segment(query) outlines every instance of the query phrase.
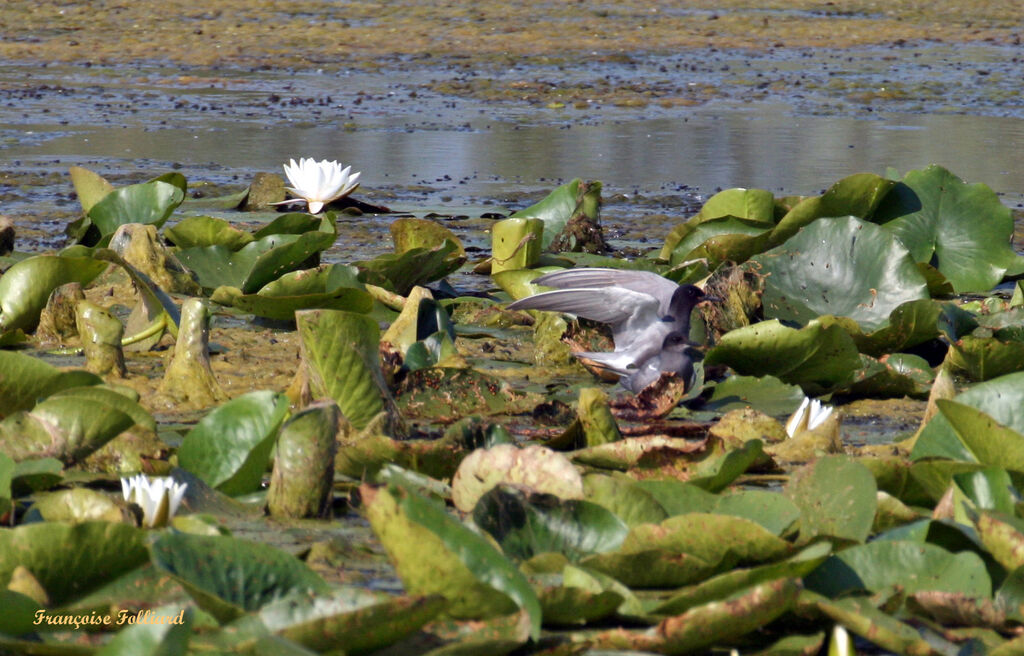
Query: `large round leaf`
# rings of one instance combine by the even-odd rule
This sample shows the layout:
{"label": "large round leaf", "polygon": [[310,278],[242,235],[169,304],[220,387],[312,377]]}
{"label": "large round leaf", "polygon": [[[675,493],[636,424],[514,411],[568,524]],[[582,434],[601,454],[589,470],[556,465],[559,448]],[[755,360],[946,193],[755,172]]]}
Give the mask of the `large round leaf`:
{"label": "large round leaf", "polygon": [[[545,223],[542,240],[542,248],[546,250],[557,235],[559,235],[576,212],[582,210],[590,218],[596,220],[600,199],[601,183],[584,184],[581,179],[577,178],[555,189],[539,202],[511,214],[508,218],[539,218]],[[582,185],[583,197],[579,197]]]}
{"label": "large round leaf", "polygon": [[844,456],[827,456],[807,465],[793,474],[785,491],[787,495],[801,511],[800,539],[809,539],[820,536],[863,542],[870,533],[877,507],[877,485],[873,475],[863,464]]}
{"label": "large round leaf", "polygon": [[34,329],[51,293],[58,287],[66,283],[75,282],[86,285],[106,269],[108,263],[83,257],[69,257],[46,255],[40,255],[25,259],[11,266],[0,278],[0,332],[22,328],[26,330]]}
{"label": "large round leaf", "polygon": [[768,276],[763,301],[766,315],[803,324],[821,315],[833,315],[853,318],[868,331],[884,326],[894,308],[908,301],[928,298],[927,282],[905,248],[886,230],[851,216],[821,219],[813,222],[780,246],[752,258]]}
{"label": "large round leaf", "polygon": [[226,403],[207,414],[185,437],[178,451],[178,458],[180,466],[196,475],[209,485],[231,495],[248,493],[258,488],[269,461],[271,449],[278,430],[288,411],[288,399],[284,395],[269,391],[257,391],[246,394]]}
{"label": "large round leaf", "polygon": [[101,522],[72,524],[45,522],[25,525],[0,531],[0,580],[9,581],[16,566],[24,566],[42,586],[53,604],[60,605],[76,598],[118,576],[143,564],[148,559],[144,542],[144,532],[128,524]]}
{"label": "large round leaf", "polygon": [[448,611],[453,617],[482,618],[507,614],[519,607],[529,615],[532,635],[535,639],[540,632],[541,608],[535,593],[518,569],[485,538],[464,526],[448,514],[443,507],[398,486],[375,488],[363,484],[360,490],[367,518],[390,557],[407,591],[412,594],[442,594],[451,602]]}
{"label": "large round leaf", "polygon": [[625,523],[604,507],[582,500],[563,500],[552,495],[534,494],[508,486],[500,486],[492,489],[478,501],[473,511],[474,523],[492,535],[499,543],[506,554],[518,560],[526,560],[541,553],[554,552],[564,554],[571,563],[589,554],[612,551],[621,545],[629,530]]}
{"label": "large round leaf", "polygon": [[[973,386],[953,399],[956,403],[972,407],[980,411],[1002,426],[1003,430],[1010,429],[1018,434],[1024,434],[1024,371],[999,377]],[[914,460],[934,456],[971,461],[976,460],[964,445],[950,421],[942,412],[931,419],[916,440],[911,456]],[[972,431],[985,425],[985,417],[970,419],[966,412],[951,407],[950,412],[958,417],[963,417],[959,431]],[[987,439],[988,434],[984,433],[978,439]],[[1012,439],[1008,438],[1007,444],[1013,443]]]}
{"label": "large round leaf", "polygon": [[846,593],[864,590],[874,593],[898,586],[907,596],[919,591],[941,591],[959,593],[972,597],[991,597],[991,582],[982,559],[975,553],[969,551],[953,554],[942,548],[931,544],[902,541],[880,540],[843,550],[832,556],[804,580],[808,588],[831,597],[836,597]]}
{"label": "large round leaf", "polygon": [[104,236],[111,235],[122,225],[129,223],[153,224],[160,227],[184,199],[184,193],[180,187],[163,181],[153,181],[147,183],[132,185],[116,189],[105,196],[88,210],[88,217]]}
{"label": "large round leaf", "polygon": [[446,601],[441,597],[398,597],[357,588],[345,588],[326,595],[310,598],[304,595],[295,595],[267,604],[260,609],[258,616],[269,629],[279,635],[318,652],[343,649],[345,654],[356,654],[373,651],[399,641],[422,626],[444,608]]}
{"label": "large round leaf", "polygon": [[967,184],[943,167],[932,165],[922,170],[910,171],[885,199],[874,219],[900,239],[916,261],[934,264],[959,293],[974,291],[987,291],[1000,281],[1006,271],[1017,259],[1010,242],[1015,227],[1011,211],[988,186],[980,183]]}
{"label": "large round leaf", "polygon": [[391,400],[379,362],[379,346],[380,333],[377,322],[365,315],[333,310],[306,310],[295,313],[303,361],[308,370],[316,393],[328,396],[337,403],[346,419],[358,430],[365,428],[373,418],[385,408],[385,400]]}
{"label": "large round leaf", "polygon": [[64,372],[41,360],[21,353],[0,350],[0,418],[11,413],[32,408],[38,400],[61,390],[75,387],[95,385],[103,382],[97,375],[81,370],[77,370]]}
{"label": "large round leaf", "polygon": [[800,385],[810,393],[824,392],[851,382],[855,371],[862,366],[856,346],[847,332],[837,324],[826,327],[814,321],[798,331],[785,325],[776,320],[762,322],[731,331],[723,336],[717,345],[708,352],[705,364],[727,364],[740,374],[755,376],[773,375],[785,382]]}
{"label": "large round leaf", "polygon": [[247,611],[254,611],[273,601],[294,593],[326,593],[330,588],[320,577],[294,556],[266,545],[223,536],[203,536],[180,533],[165,533],[150,546],[152,562],[159,568],[174,577],[196,600],[201,607],[222,621],[235,619]]}

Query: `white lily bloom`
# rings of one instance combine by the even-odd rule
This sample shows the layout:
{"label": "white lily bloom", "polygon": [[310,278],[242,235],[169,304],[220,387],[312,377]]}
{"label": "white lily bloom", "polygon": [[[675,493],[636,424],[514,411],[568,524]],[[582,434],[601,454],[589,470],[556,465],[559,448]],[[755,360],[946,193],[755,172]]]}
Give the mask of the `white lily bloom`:
{"label": "white lily bloom", "polygon": [[805,397],[801,404],[786,423],[785,428],[788,436],[793,437],[806,430],[812,430],[826,421],[836,409],[832,406],[825,405],[816,400]]}
{"label": "white lily bloom", "polygon": [[323,160],[318,162],[311,158],[300,158],[297,164],[294,159],[290,159],[290,163],[283,166],[286,175],[292,186],[285,188],[294,195],[306,201],[311,214],[318,214],[326,204],[344,197],[356,189],[361,172],[351,173],[351,166],[344,167],[336,161]]}
{"label": "white lily bloom", "polygon": [[856,652],[854,647],[852,638],[844,627],[837,624],[834,627],[828,651],[828,656],[855,656]]}
{"label": "white lily bloom", "polygon": [[121,479],[123,497],[127,501],[139,505],[143,511],[143,526],[149,528],[165,526],[174,515],[180,505],[187,487],[187,483],[176,483],[172,477],[151,478],[140,474],[132,477]]}

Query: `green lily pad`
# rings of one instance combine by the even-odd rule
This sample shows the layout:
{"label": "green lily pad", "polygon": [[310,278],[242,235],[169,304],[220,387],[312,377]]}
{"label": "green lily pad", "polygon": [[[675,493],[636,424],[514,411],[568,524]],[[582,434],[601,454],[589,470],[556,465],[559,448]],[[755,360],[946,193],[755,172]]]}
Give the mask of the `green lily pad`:
{"label": "green lily pad", "polygon": [[[574,214],[581,211],[594,221],[597,217],[597,209],[600,203],[601,183],[585,185],[581,179],[577,178],[556,188],[540,201],[528,207],[510,214],[509,218],[537,218],[544,222],[542,249],[547,250],[556,236],[560,234]],[[580,197],[581,184],[584,189],[584,197]]]}
{"label": "green lily pad", "polygon": [[783,578],[800,578],[805,577],[821,565],[828,558],[832,546],[825,541],[810,546],[789,558],[780,562],[749,568],[736,569],[716,576],[697,584],[683,588],[654,608],[652,612],[657,615],[677,615],[699,605],[723,599],[753,585]]}
{"label": "green lily pad", "polygon": [[187,433],[178,451],[178,458],[180,466],[196,475],[206,483],[229,495],[245,494],[258,488],[269,461],[272,448],[279,428],[288,412],[288,400],[284,395],[269,391],[256,391],[238,397],[212,410]]}
{"label": "green lily pad", "polygon": [[347,420],[358,430],[365,428],[373,418],[391,405],[391,397],[380,366],[379,357],[380,332],[377,322],[365,315],[335,310],[305,310],[295,313],[303,361],[308,369],[316,394],[328,396],[336,402]]}
{"label": "green lily pad", "polygon": [[755,377],[733,375],[713,387],[711,395],[705,404],[704,409],[724,414],[728,411],[750,407],[769,415],[775,416],[789,414],[796,410],[805,397],[803,390],[798,386],[784,383],[774,376]]}
{"label": "green lily pad", "polygon": [[29,570],[42,586],[53,605],[59,605],[72,601],[104,583],[143,564],[149,558],[144,543],[144,532],[129,524],[103,522],[72,523],[46,522],[25,525],[0,531],[0,580],[9,581],[13,570],[20,565]]}
{"label": "green lily pad", "polygon": [[771,223],[767,224],[762,221],[741,218],[734,216],[724,216],[719,218],[698,220],[694,219],[675,228],[671,231],[662,250],[662,258],[674,266],[684,262],[708,256],[713,265],[726,260],[741,262],[764,249],[769,243]]}
{"label": "green lily pad", "polygon": [[602,506],[582,500],[564,500],[552,495],[531,493],[508,486],[497,486],[482,496],[473,510],[474,523],[495,538],[507,555],[517,560],[526,560],[540,553],[552,552],[564,554],[570,562],[575,562],[587,555],[612,551],[621,545],[629,530],[625,523]]}
{"label": "green lily pad", "polygon": [[851,216],[863,219],[872,219],[883,201],[896,182],[871,173],[858,173],[846,177],[836,182],[822,196],[805,198],[796,203],[778,222],[772,233],[772,243],[776,245],[782,243],[794,235],[801,228],[821,218]]}
{"label": "green lily pad", "polygon": [[434,248],[449,240],[459,245],[460,253],[466,254],[460,241],[453,232],[438,222],[419,218],[399,218],[392,222],[389,227],[395,247],[395,253],[402,253],[415,248]]}
{"label": "green lily pad", "polygon": [[925,543],[881,540],[845,549],[833,555],[816,570],[805,578],[807,588],[833,598],[855,591],[881,592],[896,586],[907,595],[920,591],[941,591],[962,593],[970,596],[991,597],[992,584],[982,559],[971,551],[954,554],[940,547]]}
{"label": "green lily pad", "polygon": [[564,499],[581,499],[583,495],[583,483],[579,472],[565,456],[542,446],[534,445],[521,448],[511,444],[502,444],[486,449],[477,449],[464,459],[452,480],[453,504],[463,512],[470,512],[486,493],[500,484],[511,484]]}
{"label": "green lily pad", "polygon": [[449,239],[432,248],[418,247],[399,253],[381,255],[371,260],[352,263],[362,271],[361,278],[364,282],[377,285],[406,297],[414,286],[421,285],[438,280],[458,270],[465,261],[466,257],[460,244]]}
{"label": "green lily pad", "polygon": [[927,397],[935,376],[927,361],[918,356],[902,353],[893,353],[878,360],[862,354],[863,367],[856,373],[854,382],[849,389],[850,393],[860,396],[885,397],[895,397],[908,396],[918,398]]}
{"label": "green lily pad", "polygon": [[1024,340],[1015,339],[1005,340],[994,337],[978,337],[966,335],[951,345],[949,363],[958,369],[965,370],[970,378],[977,381],[985,381],[1004,375],[1024,370]]}
{"label": "green lily pad", "polygon": [[0,332],[19,329],[33,330],[39,322],[40,315],[51,293],[63,284],[74,282],[87,285],[106,269],[108,263],[84,257],[68,257],[49,255],[39,255],[19,261],[8,269],[0,278]]}
{"label": "green lily pad", "polygon": [[448,614],[457,618],[484,618],[507,614],[520,607],[529,615],[532,636],[536,638],[540,633],[541,609],[535,593],[521,573],[484,538],[465,527],[450,516],[443,507],[399,487],[373,488],[363,484],[360,491],[368,521],[387,551],[407,591],[415,595],[441,594],[449,600]]}
{"label": "green lily pad", "polygon": [[233,620],[248,611],[255,611],[274,601],[295,593],[326,593],[331,589],[320,577],[293,556],[268,545],[222,536],[200,536],[181,533],[163,533],[149,548],[154,565],[173,577],[193,596],[199,606],[222,622]]}
{"label": "green lily pad", "polygon": [[873,219],[895,235],[906,247],[915,261],[933,263],[949,281],[957,293],[987,291],[997,284],[1017,258],[1010,244],[1014,229],[1011,211],[986,184],[967,184],[942,166],[932,165],[922,170],[909,171],[886,198]]}
{"label": "green lily pad", "polygon": [[630,478],[597,474],[590,474],[583,478],[584,498],[591,502],[601,505],[612,512],[630,527],[643,523],[656,524],[667,518],[668,514],[655,497]]}
{"label": "green lily pad", "polygon": [[661,549],[666,551],[694,555],[707,562],[762,562],[775,560],[788,555],[792,548],[790,543],[778,537],[756,522],[739,516],[713,513],[689,513],[670,517],[657,525],[641,525],[632,528],[621,547],[622,553],[636,553],[652,549]]}
{"label": "green lily pad", "polygon": [[343,649],[345,654],[358,654],[367,653],[397,642],[416,631],[442,611],[446,604],[444,597],[397,597],[357,588],[343,588],[324,595],[311,598],[301,595],[293,595],[268,603],[259,609],[258,616],[267,628],[278,635],[317,652]]}
{"label": "green lily pad", "polygon": [[99,377],[83,370],[64,372],[41,360],[21,353],[0,350],[0,417],[21,410],[31,409],[37,401],[63,389],[100,384],[104,382]]}
{"label": "green lily pad", "polygon": [[865,334],[860,329],[850,330],[851,326],[845,325],[861,352],[877,358],[884,354],[897,352],[915,346],[939,336],[938,322],[943,309],[942,305],[928,299],[919,299],[905,302],[893,309],[888,318],[888,323],[876,330]]}
{"label": "green lily pad", "polygon": [[535,587],[541,604],[545,626],[569,626],[589,623],[611,616],[623,602],[623,597],[615,590],[603,590],[595,591],[582,587],[567,585],[552,584],[542,581],[540,585]]}
{"label": "green lily pad", "polygon": [[122,225],[129,223],[152,224],[160,228],[184,199],[184,191],[177,185],[157,180],[115,189],[93,205],[87,213],[87,217],[98,229],[104,238],[110,236]]}
{"label": "green lily pad", "polygon": [[460,463],[465,457],[466,449],[453,440],[447,439],[394,439],[381,435],[358,436],[354,441],[340,443],[335,461],[335,472],[360,480],[373,476],[389,463],[439,479],[447,479],[454,475]]}
{"label": "green lily pad", "polygon": [[331,246],[337,235],[332,231],[313,230],[302,234],[275,234],[254,241],[234,252],[221,245],[189,248],[179,251],[177,255],[184,265],[196,273],[200,283],[204,288],[213,289],[222,286],[237,287],[245,293],[253,293],[286,273],[296,270],[312,256]]}
{"label": "green lily pad", "polygon": [[805,540],[820,536],[859,542],[863,542],[870,532],[877,508],[877,488],[874,477],[864,465],[844,456],[827,456],[805,466],[793,474],[785,490],[786,495],[801,509],[800,539]]}
{"label": "green lily pad", "polygon": [[930,644],[922,638],[917,629],[897,619],[884,611],[874,607],[870,598],[862,597],[851,597],[833,601],[806,589],[800,595],[798,606],[806,607],[799,612],[821,614],[888,652],[903,654],[930,654],[935,653]]}
{"label": "green lily pad", "polygon": [[867,330],[876,330],[885,324],[894,309],[905,302],[928,298],[927,283],[903,245],[885,229],[852,217],[818,219],[780,246],[752,258],[768,276],[763,300],[766,316],[805,324],[820,315],[833,315],[853,318]]}
{"label": "green lily pad", "polygon": [[84,213],[88,214],[93,206],[114,190],[113,185],[96,173],[81,167],[73,166],[69,168],[69,172],[75,192]]}
{"label": "green lily pad", "polygon": [[77,463],[132,426],[135,422],[130,416],[100,400],[65,397],[47,399],[36,405],[31,411],[15,413],[0,422],[0,449],[17,461],[32,458],[54,457],[66,464]]}
{"label": "green lily pad", "polygon": [[[194,614],[193,609],[170,606],[151,609],[150,621],[142,621],[131,625],[121,631],[97,652],[97,656],[185,656],[188,652],[189,639],[192,629]],[[161,620],[168,619],[170,621],[156,621],[157,617]]]}
{"label": "green lily pad", "polygon": [[717,346],[712,348],[705,359],[705,366],[712,364],[727,364],[740,374],[754,376],[772,375],[785,382],[799,385],[812,394],[824,392],[850,383],[861,363],[855,344],[845,330],[835,324],[826,327],[815,321],[798,330],[785,326],[776,319],[734,330],[722,336]]}
{"label": "green lily pad", "polygon": [[60,521],[75,522],[96,521],[119,522],[123,520],[122,510],[109,496],[87,488],[74,488],[37,495],[35,502],[27,513],[32,516],[40,517],[45,521]]}
{"label": "green lily pad", "polygon": [[221,245],[232,251],[237,251],[255,239],[252,235],[236,228],[229,222],[223,219],[206,216],[192,216],[183,219],[175,225],[164,230],[164,236],[181,249],[185,249]]}
{"label": "green lily pad", "polygon": [[[980,411],[1002,426],[1019,434],[1024,434],[1024,372],[1017,372],[977,384],[953,398],[954,402],[972,407]],[[975,461],[963,444],[947,418],[940,412],[925,426],[915,443],[910,457],[915,460],[936,456],[941,457]],[[1014,439],[1012,435],[1005,438],[1005,445]]]}
{"label": "green lily pad", "polygon": [[222,286],[215,289],[210,300],[259,316],[282,320],[292,320],[296,311],[307,309],[326,309],[343,310],[359,313],[369,313],[373,308],[373,299],[355,277],[355,268],[337,264],[310,269],[290,272],[269,283],[254,294],[245,294],[236,287]]}

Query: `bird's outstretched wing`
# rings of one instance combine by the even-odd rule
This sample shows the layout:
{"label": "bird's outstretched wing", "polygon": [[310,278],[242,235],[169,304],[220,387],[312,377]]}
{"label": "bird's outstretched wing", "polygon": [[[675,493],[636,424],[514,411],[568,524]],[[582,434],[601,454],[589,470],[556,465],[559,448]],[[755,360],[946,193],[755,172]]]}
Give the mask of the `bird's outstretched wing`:
{"label": "bird's outstretched wing", "polygon": [[537,294],[512,303],[507,308],[514,310],[524,310],[528,309],[554,311],[566,313],[612,325],[614,332],[618,332],[617,327],[626,322],[651,323],[659,320],[660,302],[650,294],[617,287],[597,288],[563,289]]}
{"label": "bird's outstretched wing", "polygon": [[559,289],[615,287],[648,294],[657,298],[661,306],[659,310],[660,315],[667,315],[670,300],[674,292],[678,287],[676,283],[653,272],[593,267],[586,267],[548,273],[533,280],[534,283]]}

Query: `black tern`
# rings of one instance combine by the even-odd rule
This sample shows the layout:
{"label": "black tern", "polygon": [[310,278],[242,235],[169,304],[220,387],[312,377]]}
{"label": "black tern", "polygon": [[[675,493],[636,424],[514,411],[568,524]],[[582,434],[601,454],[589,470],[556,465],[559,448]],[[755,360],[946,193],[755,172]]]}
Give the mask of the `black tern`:
{"label": "black tern", "polygon": [[694,359],[688,342],[681,332],[672,331],[665,337],[660,353],[648,359],[635,369],[624,371],[614,371],[621,376],[619,382],[622,387],[635,394],[639,394],[642,390],[659,379],[662,373],[672,373],[678,376],[684,381],[687,388],[692,384],[694,373]]}
{"label": "black tern", "polygon": [[661,353],[666,336],[673,332],[681,333],[685,341],[689,335],[691,311],[696,304],[706,297],[701,289],[692,285],[679,285],[652,272],[596,268],[580,268],[550,273],[535,279],[533,283],[559,288],[554,291],[540,293],[509,304],[509,309],[521,310],[530,309],[563,312],[608,324],[612,327],[615,350],[607,353],[589,352],[575,353],[577,357],[589,359],[599,366],[614,372],[635,371],[648,361]]}

